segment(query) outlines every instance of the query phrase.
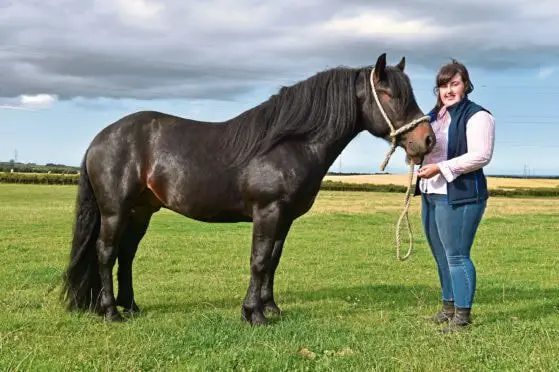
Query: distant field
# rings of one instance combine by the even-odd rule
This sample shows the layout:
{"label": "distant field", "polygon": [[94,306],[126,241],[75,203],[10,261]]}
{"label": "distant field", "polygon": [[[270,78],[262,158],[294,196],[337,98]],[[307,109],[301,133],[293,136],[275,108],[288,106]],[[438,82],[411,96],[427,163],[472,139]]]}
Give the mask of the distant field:
{"label": "distant field", "polygon": [[[495,177],[488,177],[488,187],[492,189],[525,188],[554,187],[559,187],[559,179],[522,179]],[[338,181],[350,183],[357,183],[386,184],[402,185],[407,186],[408,182],[408,174],[392,174],[388,175],[347,175],[337,176],[329,175],[325,177],[325,180]]]}

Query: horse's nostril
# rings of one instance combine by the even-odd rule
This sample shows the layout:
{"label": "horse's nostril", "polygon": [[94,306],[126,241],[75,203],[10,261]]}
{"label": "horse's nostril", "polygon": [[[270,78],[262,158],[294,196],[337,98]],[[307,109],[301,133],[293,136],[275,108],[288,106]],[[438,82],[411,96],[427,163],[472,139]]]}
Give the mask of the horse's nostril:
{"label": "horse's nostril", "polygon": [[425,138],[425,142],[426,148],[430,148],[433,143],[433,141],[432,136],[428,134]]}

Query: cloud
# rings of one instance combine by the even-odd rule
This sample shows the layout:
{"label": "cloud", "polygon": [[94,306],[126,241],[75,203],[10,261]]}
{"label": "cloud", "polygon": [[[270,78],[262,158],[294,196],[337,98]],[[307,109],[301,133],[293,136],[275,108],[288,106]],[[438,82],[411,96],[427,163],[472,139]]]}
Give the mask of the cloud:
{"label": "cloud", "polygon": [[356,35],[372,37],[376,37],[381,36],[396,39],[404,40],[407,42],[417,39],[428,38],[436,38],[441,36],[445,33],[445,29],[429,22],[428,20],[414,19],[399,19],[394,16],[368,12],[345,18],[335,18],[328,21],[323,25],[324,31],[340,35],[341,34],[348,38]]}
{"label": "cloud", "polygon": [[160,2],[152,0],[116,0],[117,6],[123,17],[128,17],[135,18],[148,21],[152,20],[158,16],[164,8],[164,4]]}
{"label": "cloud", "polygon": [[0,70],[0,97],[10,98],[53,92],[60,100],[106,98],[170,99],[174,98],[235,100],[260,86],[276,87],[302,79],[328,67],[341,65],[360,66],[374,63],[380,53],[387,52],[390,60],[395,62],[405,54],[408,65],[432,71],[451,57],[456,57],[472,68],[499,70],[510,68],[530,69],[559,64],[559,30],[556,26],[559,9],[557,1],[485,0],[448,0],[442,3],[434,0],[324,0],[263,2],[255,0],[209,0],[202,2],[184,2],[180,0],[96,0],[90,1],[58,0],[54,3],[30,0],[3,2],[0,8]]}
{"label": "cloud", "polygon": [[9,103],[4,104],[0,104],[0,108],[6,109],[27,110],[45,109],[53,105],[58,99],[57,95],[48,94],[44,94],[30,95],[22,95],[16,100],[5,100]]}
{"label": "cloud", "polygon": [[538,79],[543,80],[549,77],[555,73],[557,69],[558,68],[552,67],[549,67],[545,68],[541,68],[538,72],[538,76],[537,74]]}
{"label": "cloud", "polygon": [[161,27],[163,21],[162,14],[165,10],[165,6],[162,2],[154,0],[96,0],[96,9],[99,11],[104,11],[110,14],[116,14],[120,21],[124,24],[131,27],[149,29]]}
{"label": "cloud", "polygon": [[33,108],[45,108],[51,106],[57,99],[57,95],[45,94],[40,94],[36,95],[22,95],[20,99],[22,107]]}
{"label": "cloud", "polygon": [[0,104],[0,109],[16,110],[31,111],[33,111],[32,110],[21,106],[5,104]]}

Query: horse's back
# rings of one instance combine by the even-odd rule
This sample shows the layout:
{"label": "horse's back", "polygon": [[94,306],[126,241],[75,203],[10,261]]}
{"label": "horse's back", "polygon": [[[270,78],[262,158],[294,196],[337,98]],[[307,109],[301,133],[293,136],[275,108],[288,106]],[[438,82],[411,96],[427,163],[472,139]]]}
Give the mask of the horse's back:
{"label": "horse's back", "polygon": [[[176,212],[199,220],[210,221],[249,220],[239,188],[239,168],[229,166],[228,152],[219,147],[225,130],[222,125],[191,120],[155,111],[140,111],[128,115],[109,125],[97,135],[89,149],[87,166],[89,173],[107,185],[106,190],[120,190],[125,186],[134,192],[147,189],[163,206]],[[125,194],[128,190],[122,190],[121,194]]]}
{"label": "horse's back", "polygon": [[[157,111],[137,111],[123,117],[108,125],[97,134],[91,143],[88,151],[92,153],[98,151],[100,157],[107,157],[107,153],[121,152],[121,156],[141,156],[146,159],[151,156],[165,152],[170,153],[190,152],[200,154],[204,149],[206,160],[210,160],[208,155],[210,148],[214,153],[216,149],[213,145],[219,137],[222,126],[212,123],[206,123]],[[149,153],[156,150],[157,154]]]}

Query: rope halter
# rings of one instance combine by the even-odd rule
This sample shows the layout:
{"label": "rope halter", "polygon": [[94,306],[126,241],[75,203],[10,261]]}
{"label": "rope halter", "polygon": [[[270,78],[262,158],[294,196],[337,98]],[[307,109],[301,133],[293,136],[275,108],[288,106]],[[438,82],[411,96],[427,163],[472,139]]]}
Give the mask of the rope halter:
{"label": "rope halter", "polygon": [[[412,161],[409,162],[410,169],[408,187],[406,192],[404,209],[398,220],[396,227],[396,255],[398,260],[402,261],[410,257],[413,247],[413,236],[411,226],[408,215],[408,212],[411,199],[411,193],[413,178],[414,165]],[[373,75],[374,73],[374,68],[373,68],[370,75],[370,83],[374,97],[380,111],[391,130],[390,135],[392,143],[381,166],[383,172],[391,156],[394,152],[397,146],[396,144],[397,138],[400,134],[405,133],[415,128],[420,123],[424,121],[429,121],[430,117],[426,115],[416,119],[405,125],[395,130],[394,126],[386,114],[379,100],[374,83]],[[402,257],[400,251],[401,241],[400,237],[401,223],[404,217],[406,218],[409,240],[409,247],[406,255]]]}
{"label": "rope halter", "polygon": [[374,98],[381,113],[389,127],[390,128],[391,146],[385,157],[385,159],[381,165],[381,171],[384,171],[389,161],[391,156],[396,149],[397,145],[396,146],[397,137],[402,134],[412,130],[419,124],[424,121],[429,121],[430,117],[427,115],[418,118],[395,130],[394,126],[388,117],[381,104],[374,84],[374,68],[372,68],[370,76],[370,82]]}

